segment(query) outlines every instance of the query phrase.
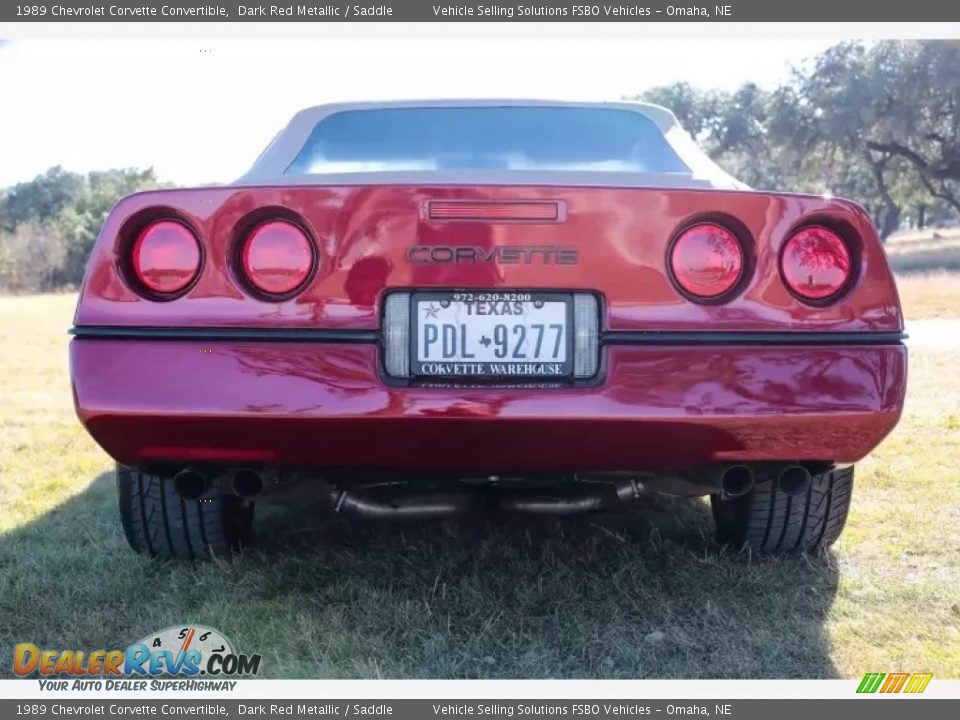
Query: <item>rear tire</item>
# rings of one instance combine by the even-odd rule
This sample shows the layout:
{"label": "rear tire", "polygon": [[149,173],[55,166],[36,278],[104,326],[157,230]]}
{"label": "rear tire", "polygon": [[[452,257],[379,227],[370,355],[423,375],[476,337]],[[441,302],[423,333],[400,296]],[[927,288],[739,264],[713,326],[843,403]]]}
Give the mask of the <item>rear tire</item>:
{"label": "rear tire", "polygon": [[837,540],[845,524],[851,500],[854,475],[853,466],[814,474],[809,488],[805,494],[790,496],[779,490],[775,480],[757,485],[745,495],[734,498],[724,498],[719,495],[711,495],[711,502],[720,542],[765,553],[814,552],[828,548]]}
{"label": "rear tire", "polygon": [[128,542],[135,551],[160,558],[204,559],[226,556],[243,548],[250,540],[252,528],[253,504],[231,495],[215,495],[197,500],[185,500],[176,493],[171,479],[146,473],[136,468],[117,464],[116,475],[121,521]]}

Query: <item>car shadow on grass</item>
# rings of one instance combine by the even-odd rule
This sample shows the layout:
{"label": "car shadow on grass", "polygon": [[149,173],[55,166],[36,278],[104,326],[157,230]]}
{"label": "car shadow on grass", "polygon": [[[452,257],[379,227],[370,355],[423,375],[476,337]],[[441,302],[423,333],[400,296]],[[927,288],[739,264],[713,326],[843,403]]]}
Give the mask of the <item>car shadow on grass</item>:
{"label": "car shadow on grass", "polygon": [[824,624],[838,586],[833,557],[761,558],[717,546],[708,504],[701,501],[654,497],[623,512],[555,519],[489,513],[449,522],[382,524],[335,516],[320,503],[258,508],[255,546],[245,555],[201,563],[156,561],[134,554],[126,545],[117,516],[114,473],[104,473],[67,502],[0,538],[0,650],[27,640],[49,648],[120,648],[154,630],[181,623],[199,623],[220,629],[244,652],[263,654],[262,674],[273,677],[613,678],[836,677]]}

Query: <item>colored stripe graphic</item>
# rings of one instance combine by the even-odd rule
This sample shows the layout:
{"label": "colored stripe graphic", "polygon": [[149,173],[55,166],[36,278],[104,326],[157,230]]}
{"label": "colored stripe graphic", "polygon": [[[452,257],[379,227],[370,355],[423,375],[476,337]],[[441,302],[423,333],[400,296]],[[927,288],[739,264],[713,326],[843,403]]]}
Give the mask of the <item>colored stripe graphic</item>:
{"label": "colored stripe graphic", "polygon": [[879,692],[883,694],[892,694],[903,693],[916,694],[923,693],[933,676],[932,673],[866,673],[862,679],[856,691],[861,694],[871,694]]}
{"label": "colored stripe graphic", "polygon": [[909,676],[909,673],[889,673],[880,690],[881,693],[899,693]]}
{"label": "colored stripe graphic", "polygon": [[872,693],[876,692],[885,676],[885,673],[867,673],[862,680],[860,685],[857,690],[857,693]]}
{"label": "colored stripe graphic", "polygon": [[923,693],[932,678],[932,673],[916,673],[913,674],[904,691],[906,693]]}

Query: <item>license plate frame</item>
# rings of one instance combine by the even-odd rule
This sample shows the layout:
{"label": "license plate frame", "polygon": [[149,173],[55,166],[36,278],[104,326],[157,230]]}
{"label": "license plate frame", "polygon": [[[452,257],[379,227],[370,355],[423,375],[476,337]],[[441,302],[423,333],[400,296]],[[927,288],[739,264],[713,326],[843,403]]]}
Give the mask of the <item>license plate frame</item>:
{"label": "license plate frame", "polygon": [[[411,376],[417,378],[448,378],[484,380],[523,379],[545,379],[567,381],[573,379],[574,369],[575,329],[574,324],[574,296],[572,292],[554,291],[494,290],[472,290],[413,291],[410,295],[410,334],[409,355]],[[565,360],[559,363],[507,358],[503,362],[441,361],[450,367],[450,372],[437,372],[429,362],[421,361],[418,356],[420,337],[420,319],[418,313],[421,302],[443,303],[441,302],[562,302],[565,306],[564,334]],[[511,372],[494,372],[493,366],[498,364],[513,368]],[[549,366],[549,372],[535,372],[537,365]],[[471,366],[483,365],[483,372],[478,372]]]}

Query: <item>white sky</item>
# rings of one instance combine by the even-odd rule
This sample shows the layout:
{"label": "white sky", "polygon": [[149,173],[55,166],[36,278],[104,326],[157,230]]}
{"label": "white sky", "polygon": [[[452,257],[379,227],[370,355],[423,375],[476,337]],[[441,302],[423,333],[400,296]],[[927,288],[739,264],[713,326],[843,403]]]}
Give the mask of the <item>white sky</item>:
{"label": "white sky", "polygon": [[344,38],[129,40],[30,39],[0,44],[0,187],[30,179],[55,164],[76,171],[122,167],[155,167],[161,179],[183,184],[231,181],[243,173],[264,146],[299,108],[331,101],[447,97],[509,97],[616,100],[649,87],[684,80],[700,87],[729,89],[749,80],[768,87],[787,77],[790,68],[833,43],[829,40],[678,39],[465,37],[401,39]]}

